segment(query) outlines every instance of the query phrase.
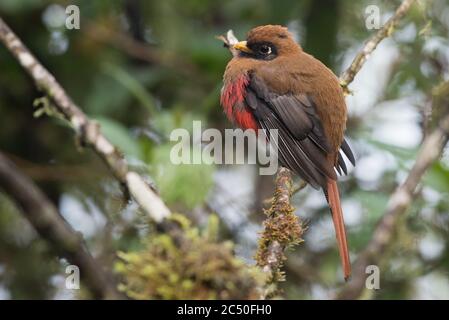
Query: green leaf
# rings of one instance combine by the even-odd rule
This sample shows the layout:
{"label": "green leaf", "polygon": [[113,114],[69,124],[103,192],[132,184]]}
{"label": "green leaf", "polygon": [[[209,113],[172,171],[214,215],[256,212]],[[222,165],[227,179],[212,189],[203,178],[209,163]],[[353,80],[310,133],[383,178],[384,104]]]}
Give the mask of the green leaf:
{"label": "green leaf", "polygon": [[[170,204],[181,203],[189,209],[192,209],[205,201],[208,194],[213,184],[213,174],[216,168],[212,165],[200,164],[185,164],[175,165],[170,160],[170,151],[173,144],[168,144],[157,147],[154,151],[152,162],[154,165],[152,168],[152,175],[155,179],[163,199]],[[192,153],[196,152],[192,150]]]}
{"label": "green leaf", "polygon": [[437,162],[428,170],[423,179],[424,183],[429,186],[438,191],[443,192],[449,192],[449,169],[441,164],[441,162]]}

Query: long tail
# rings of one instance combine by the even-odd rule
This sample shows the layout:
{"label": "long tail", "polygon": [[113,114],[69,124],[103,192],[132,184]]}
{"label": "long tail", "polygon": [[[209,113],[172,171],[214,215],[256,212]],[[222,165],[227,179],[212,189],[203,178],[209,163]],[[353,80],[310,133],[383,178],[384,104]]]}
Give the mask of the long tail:
{"label": "long tail", "polygon": [[351,265],[350,261],[345,228],[343,214],[341,207],[340,201],[339,192],[336,180],[328,179],[327,184],[327,199],[331,210],[338,246],[345,280],[348,280],[351,274]]}

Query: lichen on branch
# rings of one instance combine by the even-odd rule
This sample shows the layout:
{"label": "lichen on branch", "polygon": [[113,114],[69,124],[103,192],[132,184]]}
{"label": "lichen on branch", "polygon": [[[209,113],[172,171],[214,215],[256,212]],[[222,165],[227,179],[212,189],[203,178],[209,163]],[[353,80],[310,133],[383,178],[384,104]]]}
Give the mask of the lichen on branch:
{"label": "lichen on branch", "polygon": [[270,298],[278,293],[276,286],[277,282],[285,280],[285,276],[282,270],[283,265],[286,259],[285,250],[293,247],[301,242],[304,229],[302,223],[299,218],[295,213],[295,208],[291,205],[290,200],[293,188],[290,169],[280,168],[276,180],[276,188],[271,207],[265,211],[267,218],[263,223],[264,229],[259,239],[259,243],[255,258],[257,264],[268,276],[265,289],[262,295],[262,299]]}

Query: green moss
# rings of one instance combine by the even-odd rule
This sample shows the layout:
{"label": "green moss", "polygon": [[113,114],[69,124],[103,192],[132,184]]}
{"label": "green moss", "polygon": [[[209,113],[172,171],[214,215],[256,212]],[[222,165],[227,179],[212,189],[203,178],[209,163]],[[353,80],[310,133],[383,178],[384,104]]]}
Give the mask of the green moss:
{"label": "green moss", "polygon": [[257,299],[260,295],[259,289],[265,281],[265,277],[257,268],[247,266],[244,262],[234,256],[233,244],[227,241],[221,242],[216,241],[217,220],[215,216],[211,218],[209,226],[202,232],[191,225],[185,217],[175,214],[171,220],[177,223],[183,232],[182,241],[175,240],[166,234],[159,234],[151,236],[147,239],[144,250],[136,252],[118,252],[119,259],[116,263],[115,270],[124,277],[119,288],[131,298],[136,299]]}
{"label": "green moss", "polygon": [[294,208],[288,204],[280,206],[278,199],[279,195],[276,194],[271,208],[265,212],[267,218],[264,222],[264,230],[259,239],[258,251],[256,252],[255,259],[258,266],[262,268],[269,266],[271,270],[267,284],[267,297],[271,297],[277,294],[276,282],[285,280],[285,276],[282,270],[283,265],[286,259],[285,250],[289,249],[303,241],[301,237],[304,229],[299,219],[294,212]]}

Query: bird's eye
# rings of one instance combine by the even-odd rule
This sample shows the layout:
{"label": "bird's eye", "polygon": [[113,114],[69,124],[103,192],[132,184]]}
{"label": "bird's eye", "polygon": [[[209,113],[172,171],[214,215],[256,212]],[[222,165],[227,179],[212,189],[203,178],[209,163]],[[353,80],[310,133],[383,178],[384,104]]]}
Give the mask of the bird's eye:
{"label": "bird's eye", "polygon": [[268,55],[272,53],[272,50],[270,46],[266,45],[262,45],[259,49],[259,52],[264,55]]}

